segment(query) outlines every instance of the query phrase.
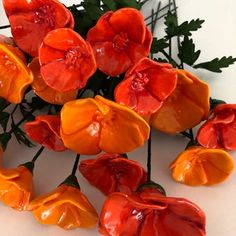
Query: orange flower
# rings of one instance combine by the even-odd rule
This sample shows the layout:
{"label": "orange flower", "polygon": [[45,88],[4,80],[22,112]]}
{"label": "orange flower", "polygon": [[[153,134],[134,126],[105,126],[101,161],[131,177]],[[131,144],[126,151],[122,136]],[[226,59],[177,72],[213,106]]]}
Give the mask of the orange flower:
{"label": "orange flower", "polygon": [[39,59],[41,67],[41,74],[43,79],[48,86],[52,88],[61,92],[64,92],[82,88],[86,85],[87,81],[95,72],[97,68],[95,59],[93,53],[92,49],[89,43],[84,40],[79,34],[72,30],[65,28],[57,29],[50,32],[45,36],[39,50]]}
{"label": "orange flower", "polygon": [[20,0],[3,0],[3,4],[11,26],[11,31],[14,38],[17,44],[21,49],[29,54],[33,57],[38,56],[38,49],[45,35],[50,31],[57,28],[69,27],[72,28],[74,27],[74,20],[72,15],[70,11],[57,0]]}
{"label": "orange flower", "polygon": [[32,121],[25,123],[24,128],[28,136],[33,140],[47,148],[56,151],[63,151],[67,150],[63,143],[60,136],[60,117],[56,115],[41,115],[36,117],[34,121]]}
{"label": "orange flower", "polygon": [[86,228],[93,227],[97,223],[98,217],[96,211],[90,203],[84,194],[78,188],[66,185],[61,185],[53,191],[45,195],[43,195],[33,200],[29,205],[28,210],[32,210],[35,217],[40,223],[45,224],[53,224],[57,225],[62,228],[67,230],[80,227]]}
{"label": "orange flower", "polygon": [[192,74],[187,71],[183,70],[177,70],[178,78],[176,90],[170,95],[164,103],[160,110],[158,110],[155,114],[151,116],[150,123],[153,127],[157,129],[167,133],[174,134],[178,132],[184,131],[193,127],[200,123],[203,120],[207,118],[209,111],[210,107],[209,100],[209,88],[207,84],[200,80]]}
{"label": "orange flower", "polygon": [[142,58],[148,56],[150,49],[152,41],[152,37],[151,33],[145,25],[144,19],[142,14],[138,10],[131,8],[123,8],[114,12],[110,11],[105,14],[99,19],[97,23],[94,27],[90,29],[87,35],[87,40],[91,43],[95,56],[98,67],[101,71],[108,75],[112,76],[116,76],[121,74],[125,72],[131,65],[135,63]]}
{"label": "orange flower", "polygon": [[108,153],[125,153],[130,151],[143,145],[148,138],[150,129],[146,121],[135,112],[128,108],[106,99],[100,96],[96,96],[95,99],[90,98],[73,101],[66,103],[62,109],[61,114],[61,136],[65,146],[74,151],[81,154],[96,154],[102,151],[102,150]]}
{"label": "orange flower", "polygon": [[77,95],[77,90],[72,91],[68,92],[60,92],[56,90],[55,90],[47,85],[42,78],[41,74],[40,73],[40,66],[38,58],[34,58],[30,64],[29,67],[31,70],[34,76],[34,79],[32,85],[31,85],[35,93],[42,99],[49,103],[53,104],[62,105],[67,102],[75,99]]}
{"label": "orange flower", "polygon": [[128,106],[142,116],[150,115],[159,110],[163,103],[174,90],[176,88],[177,76],[176,72],[170,64],[166,63],[159,63],[147,58],[144,58],[139,61],[131,68],[128,71],[125,75],[125,79],[116,87],[115,92],[115,98],[118,103]]}
{"label": "orange flower", "polygon": [[33,80],[33,76],[29,70],[26,66],[21,55],[23,54],[19,53],[19,50],[14,47],[10,45],[7,45],[0,43],[0,96],[4,98],[11,103],[15,103],[16,104],[21,102],[23,98],[26,88],[30,85]]}
{"label": "orange flower", "polygon": [[184,184],[193,186],[200,185],[210,185],[217,184],[223,181],[232,173],[234,166],[234,162],[232,157],[228,153],[223,150],[219,149],[207,149],[203,147],[198,146],[194,146],[189,148],[181,153],[171,165],[170,168],[172,172],[172,177],[178,182],[184,183]]}
{"label": "orange flower", "polygon": [[26,208],[33,194],[33,187],[32,174],[30,170],[24,166],[20,166],[14,169],[0,169],[0,198],[4,204],[5,204],[17,210],[26,210]]}

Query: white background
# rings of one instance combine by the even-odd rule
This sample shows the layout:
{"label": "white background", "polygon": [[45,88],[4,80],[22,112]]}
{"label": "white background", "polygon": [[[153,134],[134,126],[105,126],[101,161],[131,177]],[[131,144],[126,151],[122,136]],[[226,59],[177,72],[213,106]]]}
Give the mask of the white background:
{"label": "white background", "polygon": [[[185,147],[187,140],[179,136],[170,136],[154,133],[153,155],[153,180],[158,182],[164,186],[169,196],[176,196],[188,198],[198,204],[205,212],[207,216],[207,236],[235,236],[236,228],[236,172],[233,173],[227,181],[219,185],[211,187],[189,187],[176,183],[171,179],[168,167],[170,163]],[[203,61],[226,55],[231,55],[236,56],[236,13],[235,15],[236,4],[236,0],[177,0],[179,17],[180,24],[186,20],[197,18],[206,20],[201,31],[194,33],[194,37],[197,47],[203,50],[199,60]],[[65,231],[55,226],[43,226],[37,223],[30,212],[18,212],[6,207],[0,203],[0,235],[3,236],[63,236],[88,235],[93,236],[98,235],[97,229],[91,230],[81,230]],[[55,153],[51,151],[44,151],[36,166],[34,176],[36,195],[41,194],[53,189],[70,173],[72,164],[74,160],[74,154],[70,152],[60,153]],[[212,91],[212,97],[226,100],[229,103],[234,103],[236,99],[236,65],[225,70],[220,74],[211,73],[203,70],[194,71],[201,79],[209,83]],[[13,141],[4,155],[4,165],[8,167],[14,167],[19,164],[30,160],[34,154],[38,149],[38,147],[30,149],[19,145]],[[100,211],[104,198],[100,192],[89,186],[85,180],[78,174],[79,180],[83,191],[88,197],[94,206]],[[145,166],[146,149],[143,148],[130,154],[130,158],[140,161]],[[1,5],[0,18],[0,25],[5,25],[7,21]],[[67,5],[80,2],[75,0],[73,1],[62,1]],[[161,35],[161,26],[158,26],[156,34]],[[150,8],[145,10],[145,14],[150,13]],[[236,157],[235,153],[231,154]]]}

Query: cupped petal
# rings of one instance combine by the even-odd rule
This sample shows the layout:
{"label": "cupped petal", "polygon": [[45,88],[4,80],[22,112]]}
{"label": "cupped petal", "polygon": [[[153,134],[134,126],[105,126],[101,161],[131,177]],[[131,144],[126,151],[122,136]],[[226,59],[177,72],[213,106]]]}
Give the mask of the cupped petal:
{"label": "cupped petal", "polygon": [[[193,76],[188,77],[184,75],[177,70],[178,76],[177,86],[173,93],[166,99],[161,108],[157,113],[153,114],[150,120],[150,124],[155,128],[164,132],[172,134],[179,132],[184,131],[195,126],[201,122],[206,117],[209,112],[209,89],[207,85]],[[203,91],[200,95],[199,91]]]}
{"label": "cupped petal", "polygon": [[60,134],[60,118],[59,116],[51,115],[40,115],[42,116],[37,116],[35,120],[30,122],[25,123],[24,128],[27,134],[32,140],[37,142],[46,147],[55,151],[62,151],[66,150],[66,148],[63,143]]}
{"label": "cupped petal", "polygon": [[34,79],[32,85],[31,85],[34,91],[40,98],[49,103],[60,105],[62,105],[67,102],[70,101],[74,100],[77,96],[77,90],[72,91],[68,92],[59,92],[53,89],[48,86],[47,85],[42,78],[41,74],[40,73],[40,67],[38,58],[34,58],[30,64],[29,67],[32,72],[34,76]]}
{"label": "cupped petal", "polygon": [[184,183],[184,184],[193,186],[202,185],[210,185],[217,184],[224,181],[227,177],[231,174],[234,167],[234,163],[232,157],[228,153],[223,150],[219,149],[208,149],[201,147],[194,147],[188,149],[180,154],[172,164],[170,167],[172,171],[172,177],[178,182]]}
{"label": "cupped petal", "polygon": [[125,153],[131,151],[136,148],[142,146],[149,136],[150,128],[146,121],[140,116],[135,112],[128,108],[124,106],[108,100],[100,96],[96,96],[95,100],[102,104],[104,104],[110,107],[110,109],[101,122],[101,127],[102,125],[101,132],[100,141],[99,146],[100,144],[101,149],[109,153]]}
{"label": "cupped petal", "polygon": [[130,66],[132,62],[131,61],[129,57],[126,53],[125,51],[119,51],[114,48],[112,42],[100,42],[102,43],[97,43],[93,45],[93,50],[97,64],[98,68],[104,73],[111,76],[117,76],[125,72]]}
{"label": "cupped petal", "polygon": [[26,88],[32,83],[33,79],[32,73],[28,69],[22,60],[16,55],[6,46],[2,44],[0,44],[0,85],[1,83],[0,90],[0,96],[4,98],[9,102],[17,104],[21,102],[23,98]]}
{"label": "cupped petal", "polygon": [[113,12],[109,11],[110,12],[105,13],[102,17],[101,16],[96,24],[96,26],[90,29],[87,34],[87,38],[86,38],[93,46],[93,43],[104,42],[111,42],[113,39],[115,35],[115,33],[109,22],[110,17],[112,16]]}
{"label": "cupped petal", "polygon": [[[113,13],[109,20],[109,22],[114,30],[117,32],[115,33],[126,32],[128,35],[129,39],[130,39],[135,42],[139,43],[143,43],[145,39],[146,33],[146,27],[144,22],[144,18],[140,11],[137,10],[132,8],[122,8]],[[135,26],[134,24],[135,21]]]}

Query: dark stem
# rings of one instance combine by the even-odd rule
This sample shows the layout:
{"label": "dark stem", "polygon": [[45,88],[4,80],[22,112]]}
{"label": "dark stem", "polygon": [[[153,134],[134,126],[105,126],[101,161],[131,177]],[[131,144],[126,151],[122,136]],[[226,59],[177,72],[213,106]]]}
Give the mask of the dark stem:
{"label": "dark stem", "polygon": [[[172,40],[170,37],[169,42],[169,57],[172,58]],[[169,0],[169,10],[171,13],[171,4],[170,6],[171,0]]]}
{"label": "dark stem", "polygon": [[10,25],[3,25],[5,26],[0,26],[0,30],[8,28],[10,28]]}
{"label": "dark stem", "polygon": [[43,151],[45,147],[43,146],[41,146],[41,147],[38,151],[33,158],[31,162],[35,163],[35,161],[36,161]]}
{"label": "dark stem", "polygon": [[[167,8],[169,8],[169,4],[167,4],[167,5],[159,9],[159,11],[154,13],[154,15],[158,15],[159,13],[160,12],[166,9]],[[151,17],[152,19],[152,15],[151,15],[147,17],[146,16],[145,21],[146,21],[150,19]],[[171,4],[172,4],[172,3],[171,2]]]}
{"label": "dark stem", "polygon": [[167,53],[165,52],[167,51],[162,50],[161,52],[169,61],[175,68],[179,68],[179,66],[177,62]]}
{"label": "dark stem", "polygon": [[193,140],[194,142],[194,138],[193,129],[189,129],[189,134],[192,142]]}
{"label": "dark stem", "polygon": [[19,127],[23,122],[24,124],[24,122],[27,118],[31,116],[34,111],[38,109],[36,108],[34,108],[34,109],[21,119],[14,127],[14,128],[11,129],[8,133],[8,134],[12,134],[14,132],[17,127]]}
{"label": "dark stem", "polygon": [[[177,23],[178,26],[178,21],[177,8],[176,1],[174,0],[173,1],[175,12]],[[179,50],[181,45],[180,42],[180,37],[181,36],[177,35],[177,40],[178,48]],[[184,67],[182,59],[180,65],[181,69],[185,68]]]}
{"label": "dark stem", "polygon": [[186,137],[190,139],[191,141],[191,136],[188,132],[184,131],[179,133]]}
{"label": "dark stem", "polygon": [[150,131],[150,135],[148,141],[147,157],[147,181],[149,181],[150,183],[151,179],[151,150],[152,146],[151,148],[152,141],[152,137],[151,130]]}
{"label": "dark stem", "polygon": [[78,166],[80,158],[80,154],[77,154],[74,164],[71,175],[74,176],[75,176]]}

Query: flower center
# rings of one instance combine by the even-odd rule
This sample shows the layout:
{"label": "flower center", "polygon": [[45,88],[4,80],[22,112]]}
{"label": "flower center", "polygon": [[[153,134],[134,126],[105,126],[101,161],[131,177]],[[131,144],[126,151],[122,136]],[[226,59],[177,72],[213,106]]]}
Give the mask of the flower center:
{"label": "flower center", "polygon": [[46,23],[50,28],[54,28],[55,26],[55,12],[54,8],[50,5],[46,4],[37,9],[35,13],[34,19],[34,23],[41,24],[42,24]]}
{"label": "flower center", "polygon": [[149,81],[149,80],[146,74],[144,73],[136,72],[136,74],[134,78],[131,83],[131,88],[136,91],[140,91],[144,90],[146,85]]}
{"label": "flower center", "polygon": [[113,47],[120,50],[125,50],[123,49],[127,48],[129,41],[127,33],[122,32],[118,34],[113,38]]}
{"label": "flower center", "polygon": [[68,49],[70,50],[66,51],[65,56],[65,64],[71,66],[75,66],[75,65],[78,60],[82,55],[79,49],[77,48],[71,48],[73,49]]}

